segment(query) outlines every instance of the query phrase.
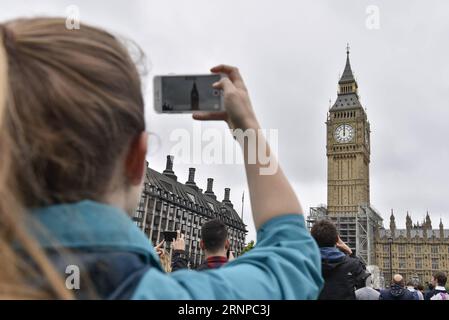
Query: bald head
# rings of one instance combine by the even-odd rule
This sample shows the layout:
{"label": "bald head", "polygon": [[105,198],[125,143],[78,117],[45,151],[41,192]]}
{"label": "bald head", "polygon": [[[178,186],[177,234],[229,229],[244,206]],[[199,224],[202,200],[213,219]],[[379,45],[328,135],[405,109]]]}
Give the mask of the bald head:
{"label": "bald head", "polygon": [[393,277],[393,284],[399,285],[403,287],[405,284],[404,280],[402,276],[403,275],[397,274],[396,273]]}

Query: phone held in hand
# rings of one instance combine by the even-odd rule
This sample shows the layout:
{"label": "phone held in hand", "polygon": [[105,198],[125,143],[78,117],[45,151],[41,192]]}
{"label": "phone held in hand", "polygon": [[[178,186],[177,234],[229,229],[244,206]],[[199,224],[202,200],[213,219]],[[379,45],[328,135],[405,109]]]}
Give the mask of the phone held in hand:
{"label": "phone held in hand", "polygon": [[164,236],[164,240],[167,242],[171,242],[175,239],[177,238],[177,232],[175,231],[165,231],[163,232]]}
{"label": "phone held in hand", "polygon": [[206,74],[204,75],[158,75],[153,78],[154,108],[157,113],[191,113],[196,111],[215,112],[224,110],[223,101],[223,95],[221,90],[213,88],[213,84],[221,79],[222,75],[218,74]]}

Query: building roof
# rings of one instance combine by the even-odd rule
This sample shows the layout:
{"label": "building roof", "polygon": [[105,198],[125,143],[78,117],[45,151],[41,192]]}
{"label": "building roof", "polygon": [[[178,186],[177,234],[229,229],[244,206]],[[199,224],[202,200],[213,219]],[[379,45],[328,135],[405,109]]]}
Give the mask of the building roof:
{"label": "building roof", "polygon": [[334,104],[331,109],[331,111],[335,111],[349,109],[362,108],[362,106],[356,93],[350,93],[346,94],[339,94]]}
{"label": "building roof", "polygon": [[[218,214],[222,217],[228,217],[229,223],[224,219],[226,224],[229,224],[234,227],[246,232],[246,226],[238,214],[233,207],[230,201],[223,202],[217,201],[213,195],[203,193],[202,190],[196,187],[188,185],[178,182],[172,171],[169,170],[171,174],[160,173],[148,167],[146,172],[145,183],[145,191],[149,193],[148,185],[156,187],[159,190],[174,195],[176,199],[181,199],[190,204],[193,208],[197,207],[206,209],[216,215]],[[199,210],[192,209],[192,211],[197,211]]]}
{"label": "building roof", "polygon": [[[410,232],[411,238],[416,238],[414,237],[423,238],[424,236],[423,229],[411,229]],[[438,238],[440,237],[440,229],[434,229],[430,230],[427,230],[427,238],[429,239],[433,237]],[[407,230],[405,229],[396,229],[395,232],[394,238],[407,237]],[[386,229],[379,229],[379,234],[381,238],[385,237],[387,238],[391,236],[391,231]],[[445,229],[443,230],[444,234],[444,238],[449,238],[449,229]]]}
{"label": "building roof", "polygon": [[[357,83],[354,77],[351,66],[349,56],[349,47],[348,45],[346,53],[347,56],[344,71],[338,83],[340,88],[337,98],[330,111],[335,111],[351,109],[356,109],[363,108],[359,100],[359,97],[357,93]],[[342,87],[346,87],[345,85],[353,83],[354,85],[351,90],[341,90]]]}

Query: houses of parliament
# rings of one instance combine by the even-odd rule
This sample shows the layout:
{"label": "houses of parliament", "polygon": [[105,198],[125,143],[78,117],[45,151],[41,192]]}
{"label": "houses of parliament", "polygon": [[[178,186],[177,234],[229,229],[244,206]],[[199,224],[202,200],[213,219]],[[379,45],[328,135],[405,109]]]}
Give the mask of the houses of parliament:
{"label": "houses of parliament", "polygon": [[433,229],[429,213],[422,223],[413,223],[411,216],[407,213],[405,230],[397,228],[393,210],[390,217],[389,229],[384,228],[382,217],[371,204],[370,193],[370,182],[371,128],[365,108],[361,104],[358,92],[358,84],[353,74],[350,62],[348,46],[346,53],[346,64],[342,75],[338,83],[338,91],[336,100],[329,110],[326,123],[327,137],[326,151],[327,159],[327,206],[311,207],[307,221],[310,228],[318,219],[330,219],[336,224],[341,238],[350,246],[354,253],[367,265],[378,271],[384,285],[390,282],[393,274],[398,273],[402,274],[406,280],[418,281],[422,283],[429,282],[433,273],[437,271],[449,272],[449,229],[444,229],[441,219],[437,228]]}

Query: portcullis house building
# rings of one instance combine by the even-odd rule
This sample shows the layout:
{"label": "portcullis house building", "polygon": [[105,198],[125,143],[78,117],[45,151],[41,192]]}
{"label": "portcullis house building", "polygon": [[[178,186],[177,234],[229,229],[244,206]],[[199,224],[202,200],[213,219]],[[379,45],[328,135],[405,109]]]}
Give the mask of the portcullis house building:
{"label": "portcullis house building", "polygon": [[[195,178],[195,168],[189,168],[187,183],[180,183],[173,170],[173,156],[167,156],[166,169],[161,173],[147,167],[145,180],[140,202],[134,216],[134,220],[139,228],[143,230],[154,246],[163,240],[163,232],[180,230],[185,235],[186,243],[186,252],[190,260],[190,267],[195,268],[204,260],[204,254],[199,245],[201,237],[201,226],[210,219],[218,219],[224,222],[227,227],[231,248],[237,256],[241,254],[245,244],[246,226],[233,207],[230,197],[230,189],[225,187],[223,200],[219,201],[213,190],[213,178],[207,178],[207,188],[205,192],[196,185]],[[167,244],[166,249],[170,249]]]}

